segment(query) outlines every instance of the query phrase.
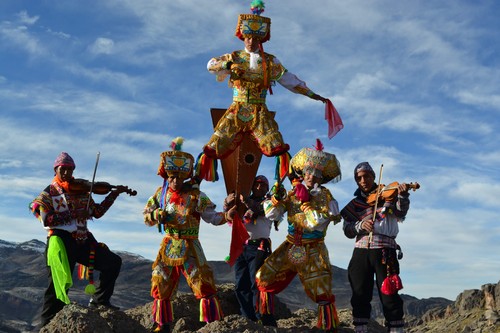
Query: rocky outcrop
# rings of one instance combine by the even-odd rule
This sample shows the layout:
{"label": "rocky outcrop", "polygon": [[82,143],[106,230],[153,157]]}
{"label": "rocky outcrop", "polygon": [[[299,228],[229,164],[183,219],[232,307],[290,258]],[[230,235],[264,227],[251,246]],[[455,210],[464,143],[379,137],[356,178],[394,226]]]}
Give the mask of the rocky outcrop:
{"label": "rocky outcrop", "polygon": [[[199,303],[192,294],[182,293],[173,301],[175,320],[171,328],[173,333],[186,333],[190,332],[211,333],[232,333],[236,332],[257,333],[271,332],[276,333],[284,333],[323,332],[315,327],[317,314],[315,310],[301,309],[292,313],[285,304],[276,299],[275,306],[278,328],[265,327],[255,322],[250,321],[238,314],[238,304],[234,294],[234,285],[230,284],[218,285],[218,293],[225,316],[223,320],[207,324],[199,321]],[[77,304],[66,305],[63,310],[58,313],[50,323],[41,329],[39,333],[63,333],[70,332],[89,333],[93,332],[114,333],[148,333],[151,326],[151,314],[152,302],[144,305],[123,311],[114,311],[104,307],[96,309],[90,309]],[[339,317],[341,324],[339,333],[350,333],[355,332],[350,324],[352,314],[347,310],[339,310]],[[387,332],[384,328],[373,320],[370,324],[370,332],[377,333]]]}
{"label": "rocky outcrop", "polygon": [[414,333],[441,333],[445,332],[476,333],[500,333],[500,281],[496,284],[485,284],[480,289],[466,290],[457,296],[456,301],[444,308],[435,308],[425,313],[420,319],[413,322],[409,332]]}
{"label": "rocky outcrop", "polygon": [[[72,303],[57,315],[50,332],[87,332],[122,332],[122,328],[127,327],[124,332],[143,331],[150,326],[151,299],[150,294],[151,261],[131,253],[120,252],[123,262],[122,268],[112,300],[113,304],[120,306],[124,311],[92,310],[87,308],[88,297],[83,291],[87,281],[80,281],[74,276],[73,280],[74,284],[69,293]],[[0,240],[0,270],[2,274],[0,281],[0,332],[26,332],[35,331],[38,323],[43,295],[47,283],[45,264],[43,254],[45,243],[35,240],[22,243],[13,243]],[[418,299],[409,295],[402,294],[408,326],[407,332],[419,333],[423,332],[438,333],[448,332],[473,333],[500,333],[499,315],[500,311],[500,283],[483,285],[479,290],[466,290],[459,295],[454,302],[440,297]],[[238,306],[235,299],[232,285],[234,273],[226,262],[210,262],[220,286],[219,294],[226,317],[221,321],[205,325],[198,321],[198,303],[182,278],[179,288],[180,294],[174,302],[175,308],[175,332],[245,332],[266,332],[267,329],[238,315]],[[313,332],[316,319],[316,306],[306,295],[298,278],[294,280],[279,296],[276,302],[278,322],[278,329],[271,332]],[[332,265],[334,280],[334,292],[341,322],[341,332],[352,332],[349,298],[351,293],[346,270]],[[374,295],[372,315],[379,323],[383,323],[381,307],[378,298]],[[370,332],[384,331],[377,322],[373,321],[370,328]]]}

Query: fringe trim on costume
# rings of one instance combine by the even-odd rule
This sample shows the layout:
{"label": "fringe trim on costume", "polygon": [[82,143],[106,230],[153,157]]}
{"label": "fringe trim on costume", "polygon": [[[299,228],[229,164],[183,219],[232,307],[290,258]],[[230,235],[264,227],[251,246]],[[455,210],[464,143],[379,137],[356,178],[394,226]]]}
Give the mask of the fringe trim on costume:
{"label": "fringe trim on costume", "polygon": [[223,313],[221,308],[220,303],[217,297],[213,296],[214,297],[200,299],[200,321],[209,323],[214,321],[223,319]]}
{"label": "fringe trim on costume", "polygon": [[86,286],[84,291],[86,295],[91,295],[95,294],[96,290],[96,288],[94,284],[94,280],[93,275],[94,269],[95,255],[96,249],[95,251],[96,244],[92,244],[90,249],[89,256],[89,262],[88,267],[84,265],[80,264],[79,263],[78,272],[78,276],[79,280],[85,280],[83,279],[89,280],[89,284]]}
{"label": "fringe trim on costume", "polygon": [[218,180],[219,178],[217,171],[218,164],[217,163],[217,159],[212,158],[208,157],[205,153],[200,153],[196,160],[195,167],[195,175],[200,179],[205,179],[203,180],[214,182]]}
{"label": "fringe trim on costume", "polygon": [[153,302],[152,312],[153,320],[160,325],[164,326],[163,325],[168,323],[173,322],[174,318],[173,309],[171,300],[165,300],[155,299]]}
{"label": "fringe trim on costume", "polygon": [[276,181],[281,179],[286,175],[290,173],[289,171],[290,165],[291,155],[287,152],[284,153],[278,156],[276,156],[276,162],[275,177]]}
{"label": "fringe trim on costume", "polygon": [[339,321],[336,309],[334,303],[328,303],[330,304],[318,305],[318,317],[317,328],[330,331],[336,332],[339,325]]}
{"label": "fringe trim on costume", "polygon": [[78,276],[79,280],[82,280],[87,279],[88,281],[88,270],[87,266],[80,264],[78,266]]}
{"label": "fringe trim on costume", "polygon": [[274,314],[274,294],[268,292],[262,291],[260,291],[257,299],[257,303],[256,306],[260,314]]}

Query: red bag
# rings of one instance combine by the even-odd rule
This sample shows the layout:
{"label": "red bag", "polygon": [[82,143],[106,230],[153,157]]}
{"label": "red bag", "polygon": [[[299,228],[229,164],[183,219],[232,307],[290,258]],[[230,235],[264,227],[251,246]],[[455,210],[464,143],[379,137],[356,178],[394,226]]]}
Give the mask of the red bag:
{"label": "red bag", "polygon": [[386,295],[392,295],[396,293],[403,288],[402,282],[398,274],[393,274],[388,276],[384,279],[384,280],[381,287],[381,292]]}

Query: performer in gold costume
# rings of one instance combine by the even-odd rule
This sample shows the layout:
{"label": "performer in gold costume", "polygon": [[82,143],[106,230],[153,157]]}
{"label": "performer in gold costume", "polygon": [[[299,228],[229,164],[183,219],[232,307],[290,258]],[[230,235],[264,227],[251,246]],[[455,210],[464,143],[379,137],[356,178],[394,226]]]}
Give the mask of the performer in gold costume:
{"label": "performer in gold costume", "polygon": [[198,237],[200,225],[200,218],[214,225],[221,225],[232,219],[236,211],[236,205],[225,213],[215,211],[215,204],[202,192],[198,188],[196,183],[189,180],[192,176],[194,159],[192,155],[181,151],[182,138],[176,138],[172,143],[172,150],[162,153],[158,174],[164,179],[163,186],[158,188],[154,195],[150,197],[143,212],[145,224],[149,226],[157,225],[159,230],[165,233],[158,255],[153,265],[151,294],[154,298],[152,313],[154,323],[153,332],[170,332],[170,324],[173,320],[172,300],[176,295],[180,276],[184,275],[189,286],[200,303],[200,321],[210,322],[221,319],[223,315],[216,293],[216,288],[212,270],[208,264]]}
{"label": "performer in gold costume", "polygon": [[341,219],[337,202],[328,189],[320,185],[333,180],[338,181],[341,176],[340,167],[335,155],[322,151],[322,143],[318,140],[316,150],[309,148],[302,148],[291,160],[291,168],[300,178],[293,181],[294,188],[287,193],[282,189],[274,189],[273,197],[264,203],[266,217],[272,220],[280,220],[287,211],[288,221],[288,234],[286,239],[270,256],[256,274],[259,291],[258,307],[264,325],[273,325],[275,321],[273,315],[273,296],[285,289],[294,277],[298,274],[308,297],[318,304],[318,318],[317,327],[329,332],[337,332],[338,320],[335,304],[335,298],[332,292],[332,272],[328,252],[323,240],[330,222],[338,223]]}
{"label": "performer in gold costume", "polygon": [[[264,52],[262,44],[270,39],[270,18],[260,16],[264,6],[262,1],[253,1],[252,6],[253,14],[240,14],[237,25],[235,35],[244,42],[245,48],[210,60],[207,66],[209,72],[216,75],[218,81],[223,81],[229,76],[229,85],[233,90],[233,102],[219,121],[209,141],[204,147],[203,151],[207,157],[214,159],[222,159],[226,157],[240,145],[245,131],[249,133],[264,155],[269,156],[281,156],[289,150],[289,145],[285,144],[276,122],[267,108],[266,103],[267,89],[272,93],[271,87],[276,81],[294,93],[305,95],[311,98],[325,103],[327,99],[311,91],[304,82],[285,68],[275,56]],[[288,159],[280,162],[285,163],[284,170],[288,165]]]}

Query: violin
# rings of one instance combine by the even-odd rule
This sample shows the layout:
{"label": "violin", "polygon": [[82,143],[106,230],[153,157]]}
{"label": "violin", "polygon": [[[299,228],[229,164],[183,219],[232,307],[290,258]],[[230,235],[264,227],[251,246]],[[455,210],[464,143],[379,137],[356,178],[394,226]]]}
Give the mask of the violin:
{"label": "violin", "polygon": [[[401,185],[397,182],[394,182],[387,185],[379,184],[376,190],[375,190],[367,196],[367,203],[371,206],[375,205],[377,198],[381,199],[385,201],[392,201],[396,199],[398,195],[398,186]],[[409,188],[415,191],[421,187],[418,182],[407,184]]]}
{"label": "violin", "polygon": [[[92,185],[90,181],[83,179],[71,179],[69,186],[69,191],[72,193],[81,194],[90,192],[92,186],[92,193],[102,195],[107,194],[113,190],[117,188],[122,185],[112,185],[106,182],[96,182]],[[125,192],[126,193],[131,196],[137,195],[137,191],[130,189],[127,186]]]}

